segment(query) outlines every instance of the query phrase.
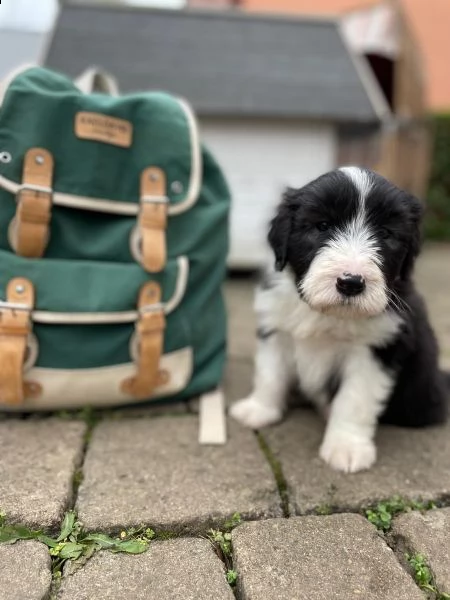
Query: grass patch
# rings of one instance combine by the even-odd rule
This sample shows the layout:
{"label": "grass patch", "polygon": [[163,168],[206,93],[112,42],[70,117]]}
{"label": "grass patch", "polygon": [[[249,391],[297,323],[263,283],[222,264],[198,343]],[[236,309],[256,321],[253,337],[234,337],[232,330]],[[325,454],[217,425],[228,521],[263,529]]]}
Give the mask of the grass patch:
{"label": "grass patch", "polygon": [[234,513],[231,518],[224,523],[221,529],[208,529],[207,536],[209,540],[213,545],[217,554],[226,565],[227,569],[231,569],[232,541],[231,543],[232,536],[231,531],[243,521],[239,513]]}
{"label": "grass patch", "polygon": [[83,472],[81,468],[77,468],[74,472],[73,476],[72,483],[73,498],[75,499],[77,495],[78,491],[79,488],[84,478],[84,476]]}
{"label": "grass patch", "polygon": [[332,509],[330,505],[325,503],[318,506],[314,509],[314,514],[322,516],[331,515],[332,513]]}
{"label": "grass patch", "polygon": [[52,562],[52,573],[54,591],[58,588],[65,565],[70,562],[72,572],[83,565],[99,550],[107,550],[114,553],[139,554],[146,551],[150,541],[154,538],[155,534],[151,528],[131,528],[122,532],[117,539],[101,533],[89,533],[83,530],[82,524],[78,521],[74,510],[66,514],[62,523],[59,535],[55,537],[48,536],[41,530],[33,530],[23,525],[7,524],[5,515],[0,514],[0,543],[12,544],[20,540],[35,540],[47,545]]}
{"label": "grass patch", "polygon": [[414,578],[418,586],[423,590],[429,593],[430,597],[434,600],[450,600],[450,594],[445,593],[438,590],[435,583],[435,579],[432,571],[427,562],[425,557],[422,554],[418,553],[413,555],[407,554],[405,556],[407,561],[413,573]]}
{"label": "grass patch", "polygon": [[157,531],[154,538],[155,540],[164,541],[175,539],[181,536],[180,535],[180,534],[176,532],[170,531]]}
{"label": "grass patch", "polygon": [[221,529],[209,529],[207,533],[207,538],[211,543],[216,553],[225,565],[227,581],[232,588],[236,585],[238,574],[233,568],[232,553],[232,530],[242,522],[240,514],[236,512],[223,525]]}
{"label": "grass patch", "polygon": [[289,517],[289,500],[287,483],[282,470],[281,464],[274,454],[263,436],[260,432],[256,432],[256,436],[260,447],[270,466],[276,482],[281,502],[281,506],[284,517]]}
{"label": "grass patch", "polygon": [[380,502],[374,507],[365,510],[366,517],[379,531],[388,532],[391,528],[393,519],[396,515],[414,510],[425,511],[436,508],[436,505],[431,501],[426,502],[404,499],[398,496],[395,496],[388,500]]}
{"label": "grass patch", "polygon": [[442,114],[433,115],[433,145],[431,169],[429,180],[429,187],[426,200],[426,208],[424,224],[424,231],[426,239],[443,240],[450,240],[450,113]]}
{"label": "grass patch", "polygon": [[65,420],[79,420],[84,421],[89,428],[93,428],[105,415],[106,411],[97,410],[89,406],[86,406],[81,409],[77,410],[67,411],[69,410],[63,410],[55,412],[54,415],[58,418]]}

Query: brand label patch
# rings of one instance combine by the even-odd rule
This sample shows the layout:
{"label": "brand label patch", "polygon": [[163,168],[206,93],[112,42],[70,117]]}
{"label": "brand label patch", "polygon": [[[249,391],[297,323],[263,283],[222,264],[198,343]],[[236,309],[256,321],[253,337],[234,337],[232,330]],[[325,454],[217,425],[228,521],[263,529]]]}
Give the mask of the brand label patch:
{"label": "brand label patch", "polygon": [[132,143],[133,125],[129,121],[97,113],[87,112],[78,112],[75,118],[75,133],[78,138],[82,139],[98,141],[122,147],[130,147]]}

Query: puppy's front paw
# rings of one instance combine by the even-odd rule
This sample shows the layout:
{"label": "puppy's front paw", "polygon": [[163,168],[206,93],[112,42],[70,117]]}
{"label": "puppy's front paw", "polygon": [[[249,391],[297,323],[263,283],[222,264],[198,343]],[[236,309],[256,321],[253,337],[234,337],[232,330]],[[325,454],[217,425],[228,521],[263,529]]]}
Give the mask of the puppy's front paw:
{"label": "puppy's front paw", "polygon": [[252,429],[258,429],[275,423],[281,420],[282,416],[282,412],[278,408],[265,405],[260,402],[257,398],[252,396],[239,401],[232,405],[229,412],[233,418],[242,424]]}
{"label": "puppy's front paw", "polygon": [[348,473],[354,473],[363,470],[369,469],[376,461],[376,445],[370,440],[365,438],[342,434],[335,434],[331,433],[326,435],[319,452],[320,457],[331,467],[336,470]]}

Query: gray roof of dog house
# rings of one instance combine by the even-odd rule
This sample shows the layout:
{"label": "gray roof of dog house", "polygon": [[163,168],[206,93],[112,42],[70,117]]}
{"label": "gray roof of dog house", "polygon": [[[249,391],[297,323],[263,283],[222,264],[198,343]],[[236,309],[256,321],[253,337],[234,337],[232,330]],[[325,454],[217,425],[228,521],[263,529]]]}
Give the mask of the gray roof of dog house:
{"label": "gray roof of dog house", "polygon": [[185,97],[199,114],[206,116],[261,117],[318,119],[345,122],[377,123],[386,111],[378,86],[370,76],[367,66],[354,56],[344,42],[337,21],[323,18],[293,18],[253,15],[235,11],[166,10],[124,6],[111,6],[68,2],[61,10],[45,62],[46,66],[75,77],[92,65],[103,68],[115,76],[122,92],[141,90],[163,90]]}

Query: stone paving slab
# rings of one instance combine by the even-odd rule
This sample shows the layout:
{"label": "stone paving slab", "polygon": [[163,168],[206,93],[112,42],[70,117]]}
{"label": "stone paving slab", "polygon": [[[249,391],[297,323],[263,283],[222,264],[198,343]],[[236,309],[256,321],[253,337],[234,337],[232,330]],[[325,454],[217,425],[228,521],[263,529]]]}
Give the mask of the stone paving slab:
{"label": "stone paving slab", "polygon": [[37,542],[27,541],[8,545],[0,544],[0,600],[46,600],[50,591],[51,581],[50,558],[47,547]]}
{"label": "stone paving slab", "polygon": [[204,529],[204,525],[212,520],[224,520],[236,511],[251,518],[280,515],[280,503],[273,476],[252,432],[230,422],[228,443],[223,446],[200,446],[198,442],[198,417],[180,417],[102,422],[95,430],[85,459],[84,478],[79,490],[77,506],[81,519],[87,528],[106,530],[143,523],[176,530]]}
{"label": "stone paving slab", "polygon": [[146,553],[136,556],[99,552],[80,570],[64,579],[58,596],[59,600],[210,600],[233,600],[234,596],[226,581],[223,564],[214,553],[208,541],[196,539],[181,539],[164,542],[153,542]]}
{"label": "stone paving slab", "polygon": [[53,527],[58,524],[72,496],[72,480],[74,472],[81,460],[83,441],[86,426],[83,422],[52,419],[21,420],[10,419],[0,422],[0,510],[7,515],[8,520],[38,527]]}
{"label": "stone paving slab", "polygon": [[401,540],[401,545],[411,552],[424,554],[435,575],[438,589],[442,592],[450,593],[450,508],[445,508],[424,513],[414,512],[402,515],[395,519],[392,532],[395,537]]}
{"label": "stone paving slab", "polygon": [[256,319],[253,309],[254,295],[254,291],[257,281],[255,277],[241,277],[236,278],[228,278],[225,284],[224,288],[228,317],[228,332],[229,336],[228,345],[228,351],[229,355],[235,358],[248,358],[254,356],[255,345]]}
{"label": "stone paving slab", "polygon": [[380,537],[373,526],[359,515],[342,514],[323,517],[297,517],[286,520],[276,519],[261,522],[244,524],[233,530],[234,567],[238,574],[238,585],[242,600],[424,600],[424,597],[411,578],[401,567],[392,551]]}
{"label": "stone paving slab", "polygon": [[250,394],[253,375],[253,362],[249,360],[229,358],[225,372],[224,383],[224,389],[228,406],[229,406],[234,402],[245,397]]}
{"label": "stone paving slab", "polygon": [[376,465],[371,470],[349,475],[334,471],[317,456],[324,430],[324,424],[314,411],[298,409],[289,413],[282,424],[261,431],[280,462],[288,485],[292,512],[296,514],[303,514],[319,507],[355,510],[379,500],[399,495],[409,498],[431,499],[450,494],[450,423],[446,426],[420,430],[412,430],[390,427],[381,427],[377,436],[378,458]]}
{"label": "stone paving slab", "polygon": [[418,287],[426,301],[431,321],[438,339],[441,351],[441,363],[444,368],[450,369],[450,313],[449,308],[450,286],[450,244],[436,244],[428,243],[418,260],[416,270],[416,279]]}

